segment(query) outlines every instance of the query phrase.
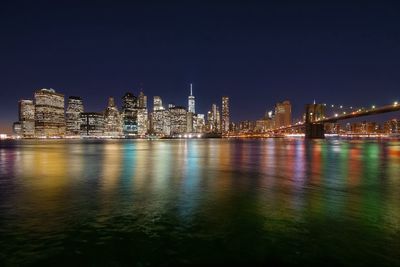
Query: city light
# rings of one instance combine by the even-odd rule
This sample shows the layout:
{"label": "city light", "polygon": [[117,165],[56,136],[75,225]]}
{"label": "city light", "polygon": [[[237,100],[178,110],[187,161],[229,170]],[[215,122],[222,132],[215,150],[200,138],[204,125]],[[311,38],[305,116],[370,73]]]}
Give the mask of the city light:
{"label": "city light", "polygon": [[[262,119],[255,121],[242,121],[238,123],[231,122],[229,116],[229,97],[222,96],[222,111],[217,104],[212,104],[207,116],[193,113],[195,105],[195,99],[191,88],[187,107],[168,104],[168,108],[164,108],[161,96],[154,96],[153,107],[153,112],[148,112],[147,105],[147,98],[142,91],[137,97],[128,92],[122,98],[122,107],[118,108],[113,97],[109,98],[105,110],[98,112],[86,112],[81,97],[72,96],[68,97],[68,105],[64,114],[64,95],[57,93],[52,89],[40,89],[35,92],[35,101],[29,100],[19,100],[19,120],[12,125],[15,135],[11,138],[40,138],[44,139],[67,138],[143,138],[147,139],[168,138],[185,138],[230,137],[234,135],[250,137],[260,137],[281,135],[289,133],[296,134],[305,130],[299,127],[310,122],[318,122],[318,126],[329,122],[332,117],[335,124],[339,120],[350,118],[349,114],[355,117],[370,115],[369,110],[360,109],[348,112],[343,105],[338,106],[342,111],[333,114],[333,117],[326,116],[326,104],[315,103],[306,105],[306,112],[303,121],[292,122],[291,114],[292,110],[291,104],[288,100],[276,103],[274,111],[267,111]],[[36,114],[37,109],[45,113],[47,118]],[[396,111],[397,109],[381,111],[382,113]],[[397,107],[399,102],[395,101],[392,106]],[[376,109],[376,105],[372,105],[372,109]],[[348,107],[353,110],[353,106]]]}

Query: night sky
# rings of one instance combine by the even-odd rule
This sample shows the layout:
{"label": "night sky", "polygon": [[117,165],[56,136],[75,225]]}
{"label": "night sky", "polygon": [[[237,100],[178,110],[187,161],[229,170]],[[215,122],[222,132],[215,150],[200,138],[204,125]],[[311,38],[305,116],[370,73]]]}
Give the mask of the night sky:
{"label": "night sky", "polygon": [[231,97],[231,114],[234,121],[259,118],[277,102],[288,99],[293,103],[294,118],[300,116],[305,104],[313,101],[358,106],[387,104],[400,99],[400,3],[383,1],[351,3],[347,1],[341,2],[307,3],[278,1],[266,3],[259,1],[228,2],[204,1],[195,2],[107,1],[97,1],[81,3],[70,1],[1,1],[0,6],[0,132],[10,132],[12,122],[18,120],[17,100],[33,98],[33,92],[40,88],[53,88],[66,96],[77,95],[83,98],[86,111],[100,111],[105,108],[108,96],[114,96],[120,105],[120,99],[127,90],[137,95],[141,87],[148,98],[148,104],[151,109],[153,95],[161,95],[165,104],[172,103],[186,106],[189,89],[189,83],[193,82],[197,113],[205,113],[214,101],[220,105],[222,94]]}

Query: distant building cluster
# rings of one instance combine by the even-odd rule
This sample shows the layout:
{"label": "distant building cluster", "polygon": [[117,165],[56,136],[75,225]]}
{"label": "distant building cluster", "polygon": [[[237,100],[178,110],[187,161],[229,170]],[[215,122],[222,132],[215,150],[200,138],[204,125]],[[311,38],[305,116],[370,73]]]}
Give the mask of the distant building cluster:
{"label": "distant building cluster", "polygon": [[292,124],[292,107],[290,101],[285,101],[276,103],[274,109],[266,112],[262,118],[255,121],[247,120],[238,122],[238,123],[233,125],[234,132],[239,133],[263,133],[272,130],[277,129],[288,126]]}
{"label": "distant building cluster", "polygon": [[229,97],[225,96],[222,99],[222,119],[217,104],[212,104],[206,120],[205,115],[196,113],[192,84],[190,87],[190,93],[187,107],[170,104],[165,108],[161,96],[153,96],[153,110],[149,113],[147,105],[147,96],[142,92],[137,96],[129,92],[122,97],[122,107],[118,107],[113,97],[109,97],[107,105],[102,112],[85,111],[83,100],[78,96],[69,96],[65,105],[64,94],[57,93],[54,89],[42,89],[35,91],[33,100],[19,100],[19,119],[13,126],[14,133],[21,138],[56,138],[71,137],[124,138],[147,137],[151,136],[160,137],[198,137],[206,135],[228,135],[232,129],[229,116]]}
{"label": "distant building cluster", "polygon": [[[323,120],[327,118],[326,104],[321,104],[315,103],[306,105],[304,114],[302,118],[296,122],[292,118],[292,109],[289,101],[284,101],[276,104],[274,109],[266,112],[263,118],[255,121],[248,120],[242,121],[234,125],[233,132],[236,134],[261,134],[270,132],[271,130],[275,130],[283,129],[283,132],[287,134],[299,134],[304,133],[304,128],[300,128],[302,127],[285,129],[285,127],[299,123],[314,123]],[[381,124],[367,121],[342,123],[324,123],[323,127],[326,134],[351,135],[379,135],[383,134],[388,135],[392,134],[396,135],[400,134],[400,120],[393,119]]]}

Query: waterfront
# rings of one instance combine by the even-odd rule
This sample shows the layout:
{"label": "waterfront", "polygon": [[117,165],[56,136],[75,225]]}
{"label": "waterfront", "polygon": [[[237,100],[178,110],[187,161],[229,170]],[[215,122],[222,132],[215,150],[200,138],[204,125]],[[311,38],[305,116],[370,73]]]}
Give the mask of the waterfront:
{"label": "waterfront", "polygon": [[400,266],[400,140],[311,140],[281,139],[239,140],[215,139],[183,140],[33,140],[5,141],[0,143],[0,265],[37,264],[140,265],[152,265],[186,263],[273,263],[281,265],[322,265],[327,264],[361,266],[365,265]]}

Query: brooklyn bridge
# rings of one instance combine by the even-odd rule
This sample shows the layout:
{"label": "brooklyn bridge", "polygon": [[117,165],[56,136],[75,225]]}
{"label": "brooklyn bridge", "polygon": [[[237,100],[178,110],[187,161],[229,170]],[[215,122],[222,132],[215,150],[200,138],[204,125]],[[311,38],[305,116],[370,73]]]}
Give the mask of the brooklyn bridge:
{"label": "brooklyn bridge", "polygon": [[293,124],[288,126],[271,129],[267,131],[270,134],[277,135],[295,130],[298,132],[303,132],[306,138],[315,139],[321,138],[325,138],[325,129],[324,125],[328,123],[336,123],[340,121],[386,113],[395,112],[400,110],[400,103],[394,101],[394,103],[380,107],[374,106],[368,109],[352,109],[352,111],[348,112],[345,111],[340,113],[336,113],[331,116],[327,117],[324,116],[323,112],[319,109],[326,104],[307,104],[305,108],[305,112],[304,121]]}

